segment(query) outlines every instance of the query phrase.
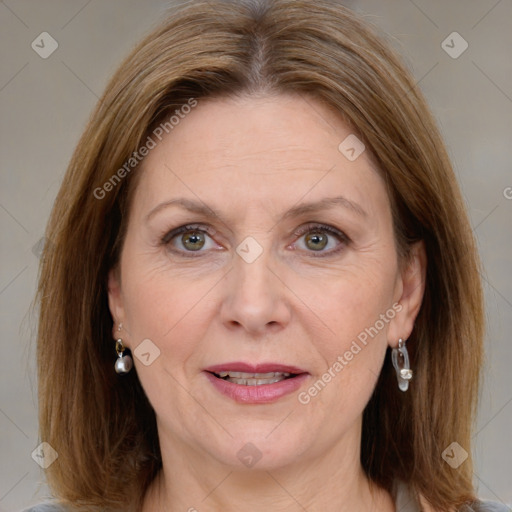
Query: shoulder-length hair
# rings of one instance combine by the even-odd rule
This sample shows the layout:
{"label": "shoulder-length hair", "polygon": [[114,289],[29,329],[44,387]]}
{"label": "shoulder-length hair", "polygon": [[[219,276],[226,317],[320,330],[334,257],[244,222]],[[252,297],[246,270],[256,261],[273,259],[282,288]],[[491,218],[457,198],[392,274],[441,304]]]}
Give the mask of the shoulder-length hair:
{"label": "shoulder-length hair", "polygon": [[173,7],[169,17],[131,52],[110,81],[77,146],[53,208],[46,233],[48,243],[42,257],[38,295],[40,314],[37,346],[41,440],[50,443],[60,456],[46,471],[52,493],[70,506],[85,505],[90,509],[136,508],[161,465],[155,415],[134,372],[121,379],[112,369],[116,357],[107,298],[107,274],[118,263],[141,152],[163,120],[170,131],[170,115],[202,98],[225,95],[295,93],[321,101],[337,112],[358,136],[376,161],[389,189],[399,261],[406,262],[409,246],[420,239],[425,241],[428,261],[424,299],[408,344],[415,378],[407,393],[400,392],[388,357],[385,362],[374,393],[364,412],[361,453],[362,466],[370,479],[391,492],[394,480],[403,480],[437,509],[447,510],[474,499],[471,457],[455,470],[443,460],[442,453],[454,440],[470,453],[470,434],[476,409],[482,352],[483,310],[478,256],[463,200],[438,128],[413,77],[381,35],[357,15],[329,0],[222,1],[200,0]]}

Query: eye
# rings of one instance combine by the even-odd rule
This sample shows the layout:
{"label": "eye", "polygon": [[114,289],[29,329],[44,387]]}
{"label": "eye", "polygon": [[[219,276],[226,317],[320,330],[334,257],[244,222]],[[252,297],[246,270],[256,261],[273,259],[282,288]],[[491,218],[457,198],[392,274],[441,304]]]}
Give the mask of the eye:
{"label": "eye", "polygon": [[[319,253],[317,257],[321,257],[331,255],[340,251],[350,242],[350,239],[342,232],[330,226],[319,224],[309,224],[298,229],[294,234],[295,236],[304,237],[304,245],[307,251]],[[329,250],[323,250],[329,246],[334,247]],[[333,240],[337,238],[338,240],[338,244]]]}
{"label": "eye", "polygon": [[[218,249],[211,238],[216,232],[208,226],[197,224],[181,226],[168,232],[161,240],[162,244],[169,247],[172,252],[188,257],[195,257],[194,253],[199,253],[204,252],[210,249]],[[307,252],[318,253],[315,257],[321,257],[334,254],[342,250],[351,240],[342,232],[337,229],[327,225],[319,224],[309,224],[299,228],[294,232],[294,236],[300,237],[304,237],[304,242],[303,247]],[[332,246],[331,250],[323,250]],[[335,239],[339,242],[336,244]]]}
{"label": "eye", "polygon": [[204,252],[203,249],[207,250],[218,246],[214,245],[211,239],[215,232],[215,231],[207,226],[199,225],[185,225],[172,230],[163,237],[161,241],[163,245],[167,246],[174,252],[185,255],[185,253]]}

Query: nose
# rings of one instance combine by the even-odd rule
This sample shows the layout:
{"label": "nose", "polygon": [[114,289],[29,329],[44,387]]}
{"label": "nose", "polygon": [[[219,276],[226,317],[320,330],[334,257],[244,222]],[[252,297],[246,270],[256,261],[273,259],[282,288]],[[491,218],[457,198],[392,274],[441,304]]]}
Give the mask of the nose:
{"label": "nose", "polygon": [[290,320],[291,315],[288,297],[290,292],[284,283],[283,279],[273,267],[270,252],[267,248],[255,261],[247,262],[235,252],[232,270],[227,273],[220,315],[222,323],[230,330],[244,330],[253,337],[261,337],[271,333],[276,333],[286,327]]}

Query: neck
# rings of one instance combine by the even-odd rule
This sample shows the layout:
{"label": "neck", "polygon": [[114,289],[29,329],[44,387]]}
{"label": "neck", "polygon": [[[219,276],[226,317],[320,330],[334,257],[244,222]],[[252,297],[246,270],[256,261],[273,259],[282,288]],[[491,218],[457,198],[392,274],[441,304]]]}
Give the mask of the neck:
{"label": "neck", "polygon": [[183,511],[194,512],[243,511],[252,512],[305,512],[350,512],[354,510],[368,512],[395,512],[395,507],[390,495],[382,489],[370,483],[363,471],[359,459],[359,439],[346,439],[314,458],[300,457],[291,464],[275,468],[236,468],[222,464],[210,457],[174,442],[162,434],[160,438],[163,468],[148,490],[144,501],[143,512],[174,512]]}

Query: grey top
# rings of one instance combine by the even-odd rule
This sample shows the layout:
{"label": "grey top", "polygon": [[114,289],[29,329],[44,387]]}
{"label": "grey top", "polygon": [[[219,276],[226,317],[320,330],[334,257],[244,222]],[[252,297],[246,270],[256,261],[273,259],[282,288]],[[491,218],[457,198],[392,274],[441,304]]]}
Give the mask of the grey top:
{"label": "grey top", "polygon": [[[396,512],[421,512],[421,509],[416,500],[409,491],[406,485],[399,483],[396,485],[395,498]],[[478,501],[470,506],[468,505],[459,510],[461,512],[512,512],[511,508],[503,504],[489,501]],[[66,509],[54,504],[48,503],[46,504],[41,504],[26,510],[22,512],[66,512]]]}
{"label": "grey top", "polygon": [[[415,497],[410,492],[407,486],[401,482],[396,484],[395,493],[395,506],[397,512],[421,512],[421,508]],[[501,503],[480,500],[469,505],[464,505],[458,512],[512,512],[511,508]]]}

